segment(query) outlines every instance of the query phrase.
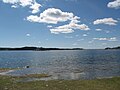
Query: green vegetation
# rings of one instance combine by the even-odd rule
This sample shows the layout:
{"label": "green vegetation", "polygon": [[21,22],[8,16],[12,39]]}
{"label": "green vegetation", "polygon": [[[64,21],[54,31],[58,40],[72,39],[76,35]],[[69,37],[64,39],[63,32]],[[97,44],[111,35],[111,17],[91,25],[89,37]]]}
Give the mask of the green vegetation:
{"label": "green vegetation", "polygon": [[0,68],[0,71],[7,71],[12,69],[6,68]]}
{"label": "green vegetation", "polygon": [[43,78],[50,77],[52,75],[44,74],[27,74],[29,75],[19,76],[11,76],[14,77],[16,79],[17,78],[21,79],[22,78],[41,78],[45,77]]}
{"label": "green vegetation", "polygon": [[6,68],[0,68],[0,73],[3,72],[10,71],[8,70],[12,70],[14,69]]}
{"label": "green vegetation", "polygon": [[111,48],[109,47],[105,48],[105,50],[114,49],[120,49],[120,46]]}
{"label": "green vegetation", "polygon": [[0,68],[0,74],[2,72],[6,72],[10,70],[19,70],[19,68]]}
{"label": "green vegetation", "polygon": [[[16,81],[22,77],[17,78],[19,77],[5,76],[0,76],[0,90],[120,90],[120,77],[117,77],[105,79],[87,80],[59,80],[43,81],[39,81],[23,82],[18,82]],[[46,78],[46,74],[41,74],[43,75],[32,75],[29,77],[33,76],[31,77],[36,76],[43,77],[45,76]]]}
{"label": "green vegetation", "polygon": [[36,47],[26,47],[12,48],[4,48],[0,47],[0,51],[7,51],[5,50],[9,51],[13,50],[11,51],[15,50],[19,51],[20,50],[29,50],[36,51],[40,51],[53,50],[83,50],[83,48],[50,48]]}
{"label": "green vegetation", "polygon": [[[0,90],[120,90],[120,77],[109,78],[105,79],[88,80],[58,80],[42,81],[38,81],[22,82],[18,82],[20,79],[21,81],[27,78],[37,78],[50,77],[50,75],[44,74],[29,74],[31,75],[19,76],[4,76],[0,75]],[[1,70],[0,68],[0,72],[8,71],[12,69],[6,68],[2,68]]]}

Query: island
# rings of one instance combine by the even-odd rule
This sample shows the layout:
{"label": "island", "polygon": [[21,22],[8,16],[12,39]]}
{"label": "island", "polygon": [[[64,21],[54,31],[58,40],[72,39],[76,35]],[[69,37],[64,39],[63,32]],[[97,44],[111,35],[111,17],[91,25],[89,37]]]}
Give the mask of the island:
{"label": "island", "polygon": [[7,51],[16,50],[14,51],[26,50],[39,51],[53,50],[83,50],[83,48],[50,48],[36,47],[32,47],[24,46],[26,47],[13,48],[2,48],[1,46],[0,51]]}
{"label": "island", "polygon": [[120,46],[116,47],[111,47],[113,48],[109,47],[105,48],[105,50],[112,49],[120,49]]}

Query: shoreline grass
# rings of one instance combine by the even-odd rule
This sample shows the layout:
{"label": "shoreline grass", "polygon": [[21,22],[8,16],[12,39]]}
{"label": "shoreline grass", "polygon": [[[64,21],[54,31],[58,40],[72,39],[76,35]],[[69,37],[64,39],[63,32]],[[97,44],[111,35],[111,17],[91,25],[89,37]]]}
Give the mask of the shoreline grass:
{"label": "shoreline grass", "polygon": [[5,72],[10,70],[14,70],[10,68],[0,68],[0,73]]}
{"label": "shoreline grass", "polygon": [[[38,81],[22,82],[17,82],[17,80],[20,80],[24,78],[41,78],[50,77],[50,75],[44,74],[29,74],[31,75],[19,76],[10,76],[0,75],[0,90],[120,90],[120,77],[106,78],[101,79],[87,80],[56,80],[42,81]],[[0,67],[0,71],[15,70],[13,69],[5,68],[1,69]]]}
{"label": "shoreline grass", "polygon": [[[120,90],[120,77],[116,77],[104,79],[87,80],[56,80],[42,81],[38,81],[22,82],[16,82],[17,78],[18,79],[17,77],[7,76],[1,76],[0,74],[0,90]],[[20,77],[19,78],[20,80]]]}

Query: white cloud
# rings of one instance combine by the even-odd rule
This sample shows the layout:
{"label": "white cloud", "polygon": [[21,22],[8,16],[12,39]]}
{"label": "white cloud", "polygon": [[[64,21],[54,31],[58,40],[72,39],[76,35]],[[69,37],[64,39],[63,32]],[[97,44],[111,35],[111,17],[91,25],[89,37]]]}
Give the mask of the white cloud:
{"label": "white cloud", "polygon": [[29,5],[33,5],[31,4],[34,3],[34,0],[16,0],[19,1],[20,5],[24,7]]}
{"label": "white cloud", "polygon": [[71,19],[71,23],[79,23],[80,21],[79,22],[80,17],[76,16],[75,16]]}
{"label": "white cloud", "polygon": [[24,7],[30,5],[31,5],[36,1],[34,0],[1,0],[5,3],[11,4],[17,6],[18,5],[19,7],[19,5]]}
{"label": "white cloud", "polygon": [[49,25],[46,27],[51,28],[54,26]]}
{"label": "white cloud", "polygon": [[89,36],[87,34],[83,34],[84,38],[85,37]]}
{"label": "white cloud", "polygon": [[120,8],[120,0],[115,0],[111,2],[109,2],[107,6],[110,8],[115,8],[116,9]]}
{"label": "white cloud", "polygon": [[39,7],[41,7],[41,4],[37,3],[36,0],[2,0],[3,2],[4,3],[11,4],[12,9],[13,8],[16,8],[20,6],[24,7],[28,6],[31,10],[32,8],[32,12],[33,14],[39,12]]}
{"label": "white cloud", "polygon": [[[58,22],[62,22],[70,20],[72,20],[74,16],[73,13],[66,12],[62,12],[60,9],[50,8],[46,9],[48,10],[42,11],[44,12],[39,15],[40,16],[35,15],[31,15],[27,17],[27,19],[28,21],[42,23],[40,22],[45,23],[57,24]],[[33,19],[37,18],[36,19],[36,20]]]}
{"label": "white cloud", "polygon": [[102,29],[96,29],[96,31],[102,31]]}
{"label": "white cloud", "polygon": [[39,17],[38,16],[30,15],[31,16],[27,17],[27,20],[31,22],[38,22],[39,21]]}
{"label": "white cloud", "polygon": [[[55,34],[64,33],[73,33],[75,29],[84,30],[90,30],[90,29],[87,25],[83,24],[77,24],[81,21],[79,21],[80,17],[76,16],[72,13],[68,12],[64,12],[59,9],[53,8],[49,8],[47,9],[40,14],[39,16],[35,15],[31,15],[27,17],[27,20],[31,22],[45,23],[52,24],[57,24],[58,22],[62,22],[69,21],[70,23],[65,25],[59,26],[51,29],[50,30],[52,34],[53,33]],[[50,27],[48,26],[49,28],[51,28],[51,25]]]}
{"label": "white cloud", "polygon": [[62,33],[73,33],[75,31],[71,29],[50,29],[51,33],[57,34]]}
{"label": "white cloud", "polygon": [[32,36],[30,34],[26,34],[27,38],[28,37]]}
{"label": "white cloud", "polygon": [[71,23],[69,23],[69,24],[57,27],[59,29],[76,29],[85,30],[89,30],[89,27],[87,25],[83,24]]}
{"label": "white cloud", "polygon": [[77,29],[82,30],[90,30],[90,29],[87,25],[83,24],[77,24],[81,21],[80,20],[79,21],[80,17],[76,16],[72,13],[68,12],[63,12],[62,10],[54,8],[49,8],[44,11],[41,13],[39,14],[41,15],[36,15],[34,14],[40,11],[40,9],[39,8],[43,6],[35,1],[37,0],[2,0],[2,2],[9,4],[11,4],[11,7],[14,8],[23,7],[27,7],[32,10],[31,13],[35,15],[31,15],[26,18],[26,20],[31,21],[29,22],[45,23],[52,24],[56,24],[60,22],[64,22],[68,21],[70,23],[62,26],[57,26],[59,27],[51,28],[53,27],[49,25],[46,27],[50,28],[51,33],[59,34],[60,33],[70,33],[75,32],[73,31]]}
{"label": "white cloud", "polygon": [[34,14],[38,12],[39,12],[39,7],[41,7],[41,5],[35,2],[32,6],[29,7],[32,9],[32,13]]}
{"label": "white cloud", "polygon": [[116,37],[112,37],[110,38],[93,38],[94,40],[107,41],[117,41],[117,38]]}
{"label": "white cloud", "polygon": [[61,26],[55,27],[54,29],[50,29],[51,33],[55,33],[55,35],[57,31],[57,34],[62,33],[72,33],[75,32],[73,31],[77,29],[80,30],[86,30],[84,31],[89,30],[90,30],[88,26],[84,24],[78,25],[80,24],[75,23],[71,23],[71,21],[69,24]]}
{"label": "white cloud", "polygon": [[76,23],[70,23],[69,26],[70,28],[83,30],[90,30],[88,26],[84,24],[80,24],[80,25]]}
{"label": "white cloud", "polygon": [[108,40],[109,41],[117,41],[117,38],[115,37],[113,37]]}
{"label": "white cloud", "polygon": [[27,17],[27,20],[31,22],[45,23],[52,24],[57,24],[59,22],[63,22],[68,21],[71,23],[64,25],[53,28],[51,28],[51,25],[50,27],[48,26],[50,28],[52,29],[50,29],[51,33],[57,34],[62,33],[73,33],[75,29],[76,31],[76,29],[83,30],[90,30],[90,29],[87,25],[83,24],[77,24],[81,21],[79,21],[80,17],[76,16],[72,13],[66,12],[61,11],[60,9],[52,8],[48,8],[47,10],[43,11],[44,12],[39,15],[40,16],[35,15],[31,15]]}
{"label": "white cloud", "polygon": [[19,2],[19,0],[1,0],[5,3],[15,4]]}
{"label": "white cloud", "polygon": [[92,38],[95,40],[109,40],[106,38]]}
{"label": "white cloud", "polygon": [[10,6],[13,8],[17,8],[17,6],[15,5]]}
{"label": "white cloud", "polygon": [[105,18],[103,19],[98,19],[93,22],[94,25],[99,24],[103,24],[112,25],[116,25],[116,24],[118,21],[112,18]]}

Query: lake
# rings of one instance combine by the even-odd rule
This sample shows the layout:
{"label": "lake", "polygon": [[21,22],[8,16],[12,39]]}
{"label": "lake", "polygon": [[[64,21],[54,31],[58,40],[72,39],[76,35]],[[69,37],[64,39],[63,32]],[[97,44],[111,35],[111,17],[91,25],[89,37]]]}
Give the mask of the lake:
{"label": "lake", "polygon": [[[0,51],[0,68],[21,68],[23,69],[18,70],[10,71],[12,72],[8,72],[5,74],[12,75],[20,75],[42,73],[46,73],[52,75],[52,77],[46,79],[64,79],[69,80],[74,79],[72,80],[86,79],[105,78],[109,78],[115,76],[120,76],[120,50],[58,50],[56,51]],[[29,64],[30,68],[23,68]]]}

